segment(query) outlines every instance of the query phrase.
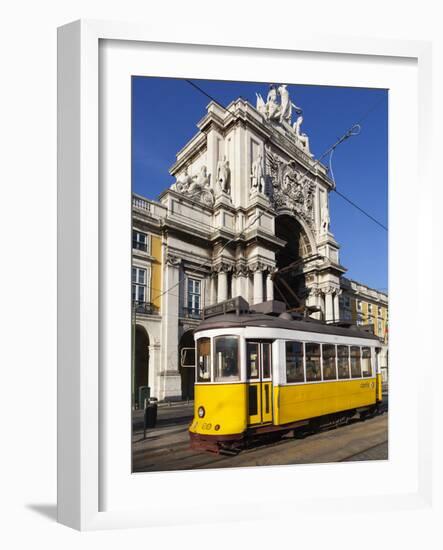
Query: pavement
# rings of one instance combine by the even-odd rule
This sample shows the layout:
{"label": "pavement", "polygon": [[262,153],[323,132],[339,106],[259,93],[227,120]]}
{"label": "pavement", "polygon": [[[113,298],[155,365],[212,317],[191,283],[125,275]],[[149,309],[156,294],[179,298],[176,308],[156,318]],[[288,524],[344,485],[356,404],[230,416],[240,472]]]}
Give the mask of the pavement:
{"label": "pavement", "polygon": [[348,424],[340,427],[325,430],[295,438],[292,433],[285,436],[278,442],[265,444],[258,443],[234,456],[227,456],[190,449],[188,428],[193,416],[193,402],[179,402],[169,405],[163,404],[158,407],[158,420],[155,428],[147,430],[145,440],[143,432],[143,411],[133,411],[133,472],[188,470],[207,468],[215,468],[336,462],[347,461],[388,460],[388,402],[385,394],[383,406],[384,413],[373,418],[362,421],[356,417]]}

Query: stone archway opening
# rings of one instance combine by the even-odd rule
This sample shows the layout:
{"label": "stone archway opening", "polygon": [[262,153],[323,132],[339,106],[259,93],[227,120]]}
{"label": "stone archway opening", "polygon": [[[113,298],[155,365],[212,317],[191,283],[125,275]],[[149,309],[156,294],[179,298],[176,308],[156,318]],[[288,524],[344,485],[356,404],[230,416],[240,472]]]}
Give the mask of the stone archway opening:
{"label": "stone archway opening", "polygon": [[142,408],[144,405],[143,401],[147,394],[146,389],[149,385],[149,350],[150,340],[147,331],[141,325],[136,325],[135,329],[134,356],[134,382],[133,386],[134,396],[134,403],[137,408]]}
{"label": "stone archway opening", "polygon": [[305,231],[299,221],[293,216],[286,214],[276,216],[275,223],[275,235],[287,243],[276,252],[276,266],[278,271],[274,277],[274,295],[275,299],[283,301],[287,304],[288,308],[297,308],[304,305],[306,293],[306,280],[303,271],[303,267],[307,258],[312,255],[312,247]]}
{"label": "stone archway opening", "polygon": [[192,330],[187,330],[182,336],[179,343],[179,368],[181,379],[181,396],[183,400],[194,400],[195,368],[195,342]]}

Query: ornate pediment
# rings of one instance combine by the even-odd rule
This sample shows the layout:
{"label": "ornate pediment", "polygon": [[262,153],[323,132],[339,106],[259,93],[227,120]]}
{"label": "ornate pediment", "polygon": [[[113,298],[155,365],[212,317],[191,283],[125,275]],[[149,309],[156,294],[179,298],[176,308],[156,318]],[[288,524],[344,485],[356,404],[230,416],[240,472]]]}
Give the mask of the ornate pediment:
{"label": "ornate pediment", "polygon": [[289,210],[296,214],[306,221],[309,226],[313,226],[314,216],[314,203],[315,183],[308,177],[297,170],[295,161],[291,160],[287,162],[283,161],[279,156],[266,149],[266,171],[269,183],[268,188],[271,202],[276,210]]}

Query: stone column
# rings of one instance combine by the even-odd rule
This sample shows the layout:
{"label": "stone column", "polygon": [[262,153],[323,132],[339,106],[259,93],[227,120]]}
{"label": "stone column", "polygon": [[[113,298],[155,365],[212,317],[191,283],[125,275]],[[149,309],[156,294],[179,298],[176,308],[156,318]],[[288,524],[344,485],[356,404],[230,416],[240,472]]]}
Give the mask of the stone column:
{"label": "stone column", "polygon": [[217,303],[217,298],[216,279],[216,274],[212,273],[210,277],[210,304],[213,305]]}
{"label": "stone column", "polygon": [[330,289],[326,289],[328,290],[324,291],[325,297],[325,321],[327,322],[331,322],[334,320],[333,303],[333,299],[332,292]]}
{"label": "stone column", "polygon": [[237,286],[238,280],[238,278],[236,274],[234,273],[232,274],[231,287],[231,297],[234,298],[239,294]]}
{"label": "stone column", "polygon": [[263,274],[260,268],[256,268],[254,272],[253,279],[254,290],[253,293],[253,303],[256,304],[263,302]]}
{"label": "stone column", "polygon": [[178,369],[178,319],[180,303],[179,294],[180,259],[168,253],[165,258],[164,277],[164,288],[171,290],[164,293],[162,297],[162,317],[161,340],[161,381],[157,396],[160,400],[165,399],[175,400],[181,398],[181,378]]}
{"label": "stone column", "polygon": [[340,319],[339,299],[339,295],[341,294],[341,290],[337,290],[334,295],[334,300],[333,298],[334,306],[334,321],[339,321]]}
{"label": "stone column", "polygon": [[228,292],[228,283],[227,272],[222,269],[221,269],[218,274],[218,289],[217,302],[219,303],[224,301],[227,300]]}
{"label": "stone column", "polygon": [[153,345],[149,345],[149,373],[148,384],[151,390],[151,397],[158,397],[159,393],[159,368],[161,348],[159,338],[155,336]]}
{"label": "stone column", "polygon": [[266,298],[268,301],[274,299],[274,292],[273,281],[271,277],[271,272],[267,272],[266,277]]}
{"label": "stone column", "polygon": [[245,269],[241,269],[237,271],[236,278],[237,279],[236,286],[236,295],[241,297],[248,301],[248,277],[247,273]]}

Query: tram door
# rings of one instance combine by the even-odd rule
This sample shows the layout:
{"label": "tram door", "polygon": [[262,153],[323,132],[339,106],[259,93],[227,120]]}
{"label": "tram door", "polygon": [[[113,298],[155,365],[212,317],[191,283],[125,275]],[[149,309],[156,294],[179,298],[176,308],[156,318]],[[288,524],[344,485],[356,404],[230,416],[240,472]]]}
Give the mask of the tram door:
{"label": "tram door", "polygon": [[272,365],[271,342],[263,341],[247,341],[247,368],[248,390],[248,407],[249,425],[272,422],[273,418],[272,413]]}

